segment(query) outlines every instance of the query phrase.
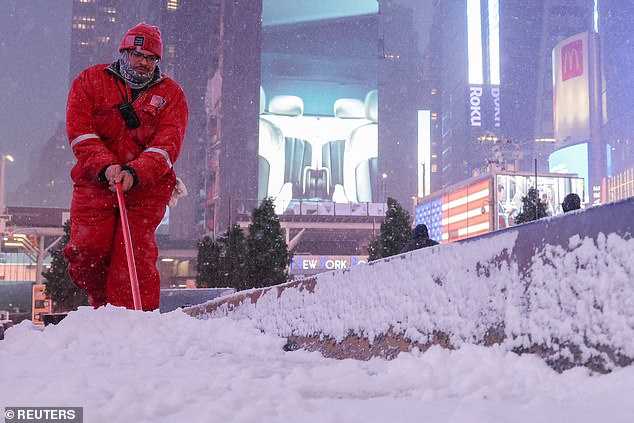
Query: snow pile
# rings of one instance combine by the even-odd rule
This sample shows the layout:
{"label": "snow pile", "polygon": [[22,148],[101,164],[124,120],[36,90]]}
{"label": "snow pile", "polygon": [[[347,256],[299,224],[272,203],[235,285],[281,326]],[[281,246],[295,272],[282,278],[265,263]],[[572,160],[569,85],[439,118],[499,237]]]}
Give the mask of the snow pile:
{"label": "snow pile", "polygon": [[634,238],[626,240],[615,234],[599,234],[596,240],[574,236],[569,239],[568,248],[547,245],[534,259],[526,294],[526,301],[523,320],[513,322],[513,334],[525,334],[530,337],[530,342],[557,348],[551,340],[564,340],[580,348],[581,360],[587,360],[597,354],[606,360],[610,359],[600,347],[608,346],[613,350],[628,357],[634,357],[634,259],[630,256],[634,248]]}
{"label": "snow pile", "polygon": [[528,423],[538,421],[558,421],[627,423],[634,414],[631,393],[634,389],[634,368],[619,369],[608,375],[591,375],[587,369],[579,368],[558,374],[532,355],[519,356],[501,348],[466,345],[455,351],[434,347],[423,353],[416,351],[405,353],[390,361],[375,358],[367,361],[326,359],[318,353],[303,351],[283,352],[284,340],[271,334],[263,333],[249,322],[223,318],[207,320],[194,319],[177,310],[166,314],[136,312],[108,306],[97,310],[84,308],[72,313],[58,325],[38,329],[26,321],[8,330],[6,339],[0,342],[0,378],[3,382],[0,407],[25,406],[83,406],[86,422],[114,421],[155,422],[336,422],[369,423],[391,421]]}
{"label": "snow pile", "polygon": [[[479,263],[490,259],[492,250],[510,250],[514,244],[515,232],[495,239],[484,239],[482,247],[469,249],[470,255],[464,255],[464,245],[448,244],[397,256],[346,270],[319,274],[314,292],[286,289],[278,299],[276,290],[269,290],[254,304],[247,303],[228,314],[231,318],[248,319],[264,330],[281,336],[322,334],[340,341],[351,332],[364,334],[372,340],[392,328],[397,332],[409,330],[416,341],[427,341],[427,335],[434,330],[452,333],[453,341],[460,343],[462,339],[476,340],[481,338],[493,322],[499,321],[504,312],[504,296],[498,286],[518,277],[517,272],[505,265],[496,273],[491,275],[487,283],[467,283],[471,271]],[[217,314],[224,314],[227,306],[221,306]],[[413,327],[420,333],[415,335]],[[488,310],[488,314],[479,311]]]}
{"label": "snow pile", "polygon": [[609,368],[622,357],[634,358],[634,261],[628,256],[634,249],[634,238],[621,238],[618,234],[598,235],[596,240],[572,236],[565,245],[540,245],[537,252],[529,251],[532,261],[527,269],[519,269],[515,257],[518,231],[510,231],[458,244],[448,244],[404,254],[350,269],[317,275],[313,292],[296,289],[268,289],[254,302],[247,300],[236,306],[223,299],[192,310],[192,314],[204,318],[226,315],[235,319],[247,319],[266,332],[285,337],[325,337],[340,342],[350,335],[364,336],[372,343],[378,337],[389,333],[402,334],[413,344],[429,344],[436,332],[444,333],[451,346],[458,347],[467,343],[484,343],[488,333],[499,331],[504,348],[523,352],[538,347],[552,362],[562,360],[578,364],[594,363]]}
{"label": "snow pile", "polygon": [[[630,423],[634,414],[634,366],[618,368],[605,376],[579,366],[558,374],[535,354],[516,355],[512,350],[525,352],[538,345],[563,359],[618,361],[618,354],[634,357],[634,272],[632,231],[572,235],[563,222],[552,222],[558,242],[544,242],[535,225],[524,228],[531,236],[519,237],[515,230],[458,244],[444,245],[401,255],[341,272],[325,273],[305,282],[229,296],[187,311],[209,319],[194,319],[179,309],[165,314],[128,311],[110,306],[98,309],[84,308],[70,314],[58,325],[39,329],[27,321],[9,329],[0,345],[0,407],[27,406],[39,407],[84,406],[85,422],[118,421],[151,422],[363,422],[408,421],[478,423],[521,423],[555,421]],[[402,331],[408,338],[426,342],[433,331],[443,331],[455,350],[432,346],[423,353],[415,347],[393,359],[335,360],[307,350],[285,351],[286,336],[315,334],[340,340],[355,332],[376,340],[387,331]],[[500,345],[478,346],[491,327],[501,332]],[[625,219],[632,214],[613,214]],[[626,226],[615,218],[616,227]]]}

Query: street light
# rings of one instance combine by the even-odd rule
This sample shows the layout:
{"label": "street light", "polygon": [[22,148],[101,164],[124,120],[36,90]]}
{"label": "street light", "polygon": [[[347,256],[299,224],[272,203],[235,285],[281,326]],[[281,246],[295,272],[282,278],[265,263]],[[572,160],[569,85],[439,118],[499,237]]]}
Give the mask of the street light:
{"label": "street light", "polygon": [[6,217],[5,202],[4,198],[5,186],[5,170],[6,160],[14,163],[14,157],[10,155],[2,155],[2,158],[0,172],[0,233],[5,233]]}

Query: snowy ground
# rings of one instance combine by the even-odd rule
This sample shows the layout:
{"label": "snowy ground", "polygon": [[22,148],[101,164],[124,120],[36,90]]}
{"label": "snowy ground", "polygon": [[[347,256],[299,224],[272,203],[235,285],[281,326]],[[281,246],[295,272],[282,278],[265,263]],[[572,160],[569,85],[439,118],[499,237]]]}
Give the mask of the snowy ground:
{"label": "snowy ground", "polygon": [[0,342],[0,408],[16,406],[84,406],[84,422],[402,422],[485,423],[590,422],[634,422],[634,367],[619,369],[608,375],[589,374],[587,369],[579,368],[558,375],[537,358],[529,355],[519,356],[499,349],[464,345],[460,350],[450,351],[435,347],[424,353],[405,353],[391,361],[376,359],[365,361],[324,359],[320,354],[303,351],[283,352],[284,339],[256,330],[249,322],[226,319],[197,320],[178,310],[165,314],[135,312],[108,306],[97,310],[83,308],[71,314],[57,326],[36,328],[26,321],[7,331],[5,340]]}

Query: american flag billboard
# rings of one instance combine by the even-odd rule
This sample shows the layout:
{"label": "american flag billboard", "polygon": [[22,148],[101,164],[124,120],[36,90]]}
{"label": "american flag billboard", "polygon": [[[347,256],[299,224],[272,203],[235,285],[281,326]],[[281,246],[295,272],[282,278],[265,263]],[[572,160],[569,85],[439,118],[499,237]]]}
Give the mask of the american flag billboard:
{"label": "american flag billboard", "polygon": [[442,200],[440,197],[439,199],[417,206],[415,212],[415,220],[416,224],[424,223],[427,227],[430,238],[440,242],[442,239]]}
{"label": "american flag billboard", "polygon": [[533,174],[516,172],[508,173],[491,173],[472,178],[421,199],[421,203],[415,207],[415,224],[426,224],[431,238],[443,243],[461,240],[516,225],[517,214],[521,212],[523,203],[522,199],[531,187],[537,187],[540,198],[546,208],[547,215],[552,216],[563,213],[560,205],[564,197],[571,192],[583,196],[584,188],[584,179],[569,173],[544,173],[538,175],[537,184]]}
{"label": "american flag billboard", "polygon": [[427,225],[431,238],[441,242],[451,242],[486,233],[491,231],[491,206],[490,201],[492,190],[492,179],[488,178],[468,186],[443,195],[435,200],[416,206],[416,224],[423,223]]}

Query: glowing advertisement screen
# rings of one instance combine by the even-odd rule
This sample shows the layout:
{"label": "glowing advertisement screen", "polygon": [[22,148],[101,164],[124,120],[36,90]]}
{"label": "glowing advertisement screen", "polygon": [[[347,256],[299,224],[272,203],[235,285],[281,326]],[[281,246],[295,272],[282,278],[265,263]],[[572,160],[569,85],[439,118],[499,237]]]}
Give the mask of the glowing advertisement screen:
{"label": "glowing advertisement screen", "polygon": [[[427,224],[431,239],[441,242],[452,242],[510,227],[516,225],[516,220],[523,207],[522,198],[528,193],[528,189],[535,186],[535,176],[510,174],[498,174],[470,183],[466,180],[464,185],[448,189],[424,199],[415,209],[415,224]],[[582,196],[585,182],[579,177],[549,175],[538,175],[537,186],[540,199],[544,204],[548,216],[554,216],[563,213],[561,205],[565,196],[571,192]]]}
{"label": "glowing advertisement screen", "polygon": [[584,32],[569,38],[556,45],[552,52],[553,62],[553,80],[554,134],[556,139],[564,141],[578,142],[588,140],[590,136],[590,83],[588,71],[590,64],[588,50],[588,33]]}
{"label": "glowing advertisement screen", "polygon": [[583,194],[583,198],[588,202],[589,196],[589,184],[587,183],[589,174],[588,151],[588,143],[581,143],[562,148],[556,151],[549,156],[549,171],[552,173],[571,173],[576,174],[586,182]]}
{"label": "glowing advertisement screen", "polygon": [[[495,200],[494,204],[496,209],[497,218],[495,224],[495,229],[502,229],[515,225],[518,214],[522,212],[523,206],[522,198],[526,196],[530,188],[535,187],[535,176],[508,174],[506,175],[497,175]],[[547,216],[555,216],[563,213],[562,204],[564,197],[570,193],[575,193],[582,197],[584,186],[584,180],[578,177],[546,175],[538,175],[537,184],[538,196],[545,207]]]}
{"label": "glowing advertisement screen", "polygon": [[480,0],[467,0],[467,27],[468,59],[468,82],[472,85],[482,85],[484,81],[482,62],[483,62],[483,47],[482,38],[481,15],[481,9]]}
{"label": "glowing advertisement screen", "polygon": [[431,110],[418,110],[418,157],[417,182],[418,187],[417,192],[418,197],[422,197],[430,193],[431,189],[430,179],[431,179]]}
{"label": "glowing advertisement screen", "polygon": [[[319,204],[380,203],[377,171],[378,153],[378,96],[377,91],[378,5],[371,3],[372,7],[366,13],[354,15],[346,14],[325,18],[304,16],[296,21],[289,17],[282,24],[263,24],[260,104],[259,167],[258,198],[273,197],[277,214],[302,214],[306,210],[320,210]],[[340,1],[341,10],[349,10],[354,0]],[[273,14],[266,7],[273,7],[264,0],[264,17]]]}
{"label": "glowing advertisement screen", "polygon": [[490,202],[492,189],[490,180],[486,179],[466,186],[443,192],[438,198],[422,203],[416,207],[415,224],[426,223],[431,238],[440,242],[450,242],[489,232],[492,230],[487,206]]}
{"label": "glowing advertisement screen", "polygon": [[[500,26],[499,10],[500,6],[498,0],[487,0],[484,10],[480,0],[467,0],[466,4],[467,20],[467,42],[469,109],[469,124],[475,131],[479,132],[483,129],[491,130],[500,127],[501,123],[500,102],[500,38],[499,34]],[[484,47],[483,28],[486,28],[486,50]]]}

